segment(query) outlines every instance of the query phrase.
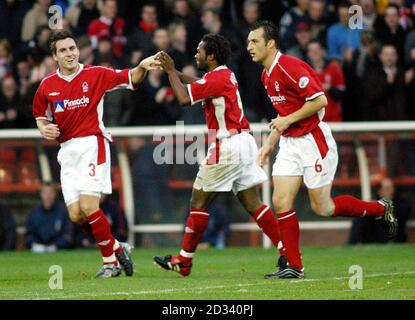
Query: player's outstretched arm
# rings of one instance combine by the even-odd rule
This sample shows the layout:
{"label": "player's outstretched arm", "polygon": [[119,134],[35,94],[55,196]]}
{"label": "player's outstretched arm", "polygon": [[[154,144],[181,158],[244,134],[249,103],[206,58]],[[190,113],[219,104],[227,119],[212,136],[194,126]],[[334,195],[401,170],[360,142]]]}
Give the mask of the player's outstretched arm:
{"label": "player's outstretched arm", "polygon": [[[181,82],[185,84],[190,84],[200,79],[200,78],[187,75],[177,70],[175,70]],[[169,57],[169,55],[163,51],[161,51],[156,54],[156,59],[161,60],[167,57]]]}
{"label": "player's outstretched arm", "polygon": [[148,57],[140,62],[139,65],[131,70],[131,80],[134,86],[135,85],[136,85],[143,81],[146,75],[149,70],[159,69],[160,67],[160,63],[161,62],[156,59],[156,55],[155,55]]}
{"label": "player's outstretched arm", "polygon": [[50,122],[50,121],[43,119],[37,119],[36,122],[38,128],[43,138],[44,138],[48,140],[55,140],[58,136],[59,138],[60,133],[59,129],[57,125]]}
{"label": "player's outstretched arm", "polygon": [[178,101],[182,105],[187,105],[191,103],[191,99],[188,92],[182,83],[180,79],[177,71],[175,67],[173,59],[165,52],[160,52],[157,54],[157,58],[161,63],[161,65],[164,71],[168,74],[169,80],[175,95]]}

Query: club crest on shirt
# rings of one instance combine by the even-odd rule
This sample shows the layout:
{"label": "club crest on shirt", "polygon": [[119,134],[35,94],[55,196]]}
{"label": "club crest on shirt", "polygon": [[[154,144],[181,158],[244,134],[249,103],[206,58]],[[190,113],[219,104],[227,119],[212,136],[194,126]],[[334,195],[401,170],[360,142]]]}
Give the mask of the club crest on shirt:
{"label": "club crest on shirt", "polygon": [[309,81],[309,78],[304,76],[305,77],[301,77],[299,80],[299,86],[300,88],[304,88],[308,85]]}
{"label": "club crest on shirt", "polygon": [[275,81],[275,90],[278,92],[280,92],[280,87],[278,81]]}
{"label": "club crest on shirt", "polygon": [[88,92],[89,88],[87,81],[86,83],[85,81],[82,85],[82,90],[84,93]]}

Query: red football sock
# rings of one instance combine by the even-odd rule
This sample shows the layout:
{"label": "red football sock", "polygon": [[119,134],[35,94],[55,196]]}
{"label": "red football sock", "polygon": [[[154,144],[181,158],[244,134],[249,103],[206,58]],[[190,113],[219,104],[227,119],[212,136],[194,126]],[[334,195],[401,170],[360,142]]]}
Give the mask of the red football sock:
{"label": "red football sock", "polygon": [[385,211],[385,207],[377,201],[366,202],[349,195],[336,196],[338,197],[333,198],[335,209],[333,217],[337,216],[356,217],[369,216],[376,217],[383,216]]}
{"label": "red football sock", "polygon": [[296,269],[301,270],[303,267],[301,259],[300,244],[300,235],[299,224],[296,213],[293,209],[287,212],[277,213],[281,236],[286,252],[286,258],[290,265],[291,266]]}
{"label": "red football sock", "polygon": [[285,249],[281,240],[279,223],[274,214],[271,210],[267,205],[262,205],[252,216],[255,220],[264,233],[269,237],[273,244],[279,251],[280,255],[285,255]]}
{"label": "red football sock", "polygon": [[110,225],[103,211],[100,209],[88,216],[86,218],[92,229],[92,233],[96,242],[100,249],[104,264],[116,263],[117,260],[114,253],[114,245],[116,240],[113,237],[110,230]]}
{"label": "red football sock", "polygon": [[190,263],[193,257],[197,247],[207,227],[208,223],[209,215],[207,211],[202,209],[191,208],[190,213],[188,217],[182,242],[182,249],[179,256],[180,260],[185,263]]}

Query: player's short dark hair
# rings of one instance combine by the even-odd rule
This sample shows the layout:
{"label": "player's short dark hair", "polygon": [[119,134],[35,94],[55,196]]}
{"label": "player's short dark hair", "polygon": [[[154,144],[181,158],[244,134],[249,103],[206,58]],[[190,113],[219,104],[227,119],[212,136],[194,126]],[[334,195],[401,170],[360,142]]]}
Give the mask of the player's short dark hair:
{"label": "player's short dark hair", "polygon": [[262,28],[264,32],[264,38],[266,43],[271,40],[275,40],[276,47],[278,47],[279,40],[278,37],[278,29],[276,25],[272,22],[268,20],[258,20],[251,25],[249,29],[252,31]]}
{"label": "player's short dark hair", "polygon": [[52,53],[55,54],[56,54],[56,42],[62,40],[67,39],[65,38],[70,38],[74,40],[77,46],[77,40],[74,36],[70,31],[63,30],[59,30],[52,33],[51,37],[49,39],[49,47]]}
{"label": "player's short dark hair", "polygon": [[204,48],[207,56],[213,54],[218,64],[221,65],[227,64],[230,58],[232,52],[230,43],[227,39],[220,35],[216,34],[208,34],[203,36],[202,40],[205,44]]}

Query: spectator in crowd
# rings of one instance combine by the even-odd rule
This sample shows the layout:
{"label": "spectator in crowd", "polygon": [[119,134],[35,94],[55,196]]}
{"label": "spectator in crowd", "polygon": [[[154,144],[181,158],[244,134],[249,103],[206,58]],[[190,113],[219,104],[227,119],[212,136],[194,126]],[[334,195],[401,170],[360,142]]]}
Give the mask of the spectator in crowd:
{"label": "spectator in crowd", "polygon": [[8,207],[0,203],[0,251],[10,250],[14,250],[16,247],[16,240],[17,236],[16,229],[16,224],[12,214]]}
{"label": "spectator in crowd", "polygon": [[405,72],[398,64],[398,56],[397,49],[392,45],[383,45],[380,50],[379,57],[381,64],[368,72],[362,84],[361,91],[365,93],[361,98],[363,107],[361,120],[367,121],[376,120],[380,121],[397,120],[403,120],[407,119],[407,110]]}
{"label": "spectator in crowd", "polygon": [[373,30],[374,29],[374,25],[377,18],[377,13],[376,13],[374,0],[360,0],[360,4],[362,9],[363,15],[363,20],[364,28],[367,29]]}
{"label": "spectator in crowd", "polygon": [[[411,207],[409,202],[401,196],[395,192],[394,182],[390,178],[386,178],[381,181],[379,190],[378,191],[378,196],[387,199],[394,201],[396,218],[398,219],[398,232],[394,242],[406,242],[408,237],[407,234],[406,225],[411,212]],[[388,241],[384,230],[380,225],[379,221],[365,217],[353,219],[352,227],[349,236],[349,243],[351,244],[376,242],[385,243]]]}
{"label": "spectator in crowd", "polygon": [[405,44],[406,32],[400,24],[400,17],[399,8],[395,5],[388,5],[385,11],[384,17],[379,16],[375,23],[375,37],[378,42],[382,45],[389,44],[387,45],[392,45],[397,49],[398,57],[398,62],[402,65],[404,62],[404,50]]}
{"label": "spectator in crowd", "polygon": [[188,52],[191,52],[192,49],[197,46],[200,39],[203,34],[203,30],[200,23],[200,14],[191,7],[188,0],[174,0],[171,7],[172,17],[172,21],[180,21],[184,23],[186,27],[187,33],[187,38],[186,47]]}
{"label": "spectator in crowd", "polygon": [[107,36],[101,36],[98,41],[97,47],[94,53],[95,60],[94,60],[93,64],[117,69],[124,69],[127,63],[120,57],[119,57],[114,54],[113,45],[114,44],[111,38]]}
{"label": "spectator in crowd", "polygon": [[153,48],[150,52],[144,53],[144,57],[150,56],[155,54],[160,51],[164,51],[176,59],[177,65],[181,68],[188,62],[188,58],[186,54],[175,49],[171,48],[171,42],[168,31],[165,27],[159,27],[154,30],[152,40]]}
{"label": "spectator in crowd", "polygon": [[35,33],[34,39],[28,43],[27,54],[32,68],[30,74],[30,79],[29,79],[31,83],[42,80],[47,74],[43,64],[45,57],[50,56],[48,41],[51,34],[51,29],[47,25],[39,26]]}
{"label": "spectator in crowd", "polygon": [[11,129],[19,127],[18,124],[18,113],[17,109],[19,104],[19,94],[17,85],[15,80],[11,75],[6,77],[1,81],[0,104],[0,128],[7,128]]}
{"label": "spectator in crowd", "polygon": [[126,39],[124,35],[125,24],[125,20],[121,17],[117,15],[117,1],[113,0],[105,0],[102,7],[101,14],[100,18],[91,21],[88,27],[88,34],[91,39],[93,47],[96,48],[100,39],[104,37],[111,39],[113,52],[115,57],[120,58],[123,54],[123,48],[126,42]]}
{"label": "spectator in crowd", "polygon": [[22,58],[21,60],[16,63],[15,72],[14,70],[15,77],[17,81],[20,95],[23,96],[27,91],[30,85],[30,71],[31,73],[30,65],[26,58]]}
{"label": "spectator in crowd", "polygon": [[260,6],[258,2],[255,0],[245,0],[243,4],[242,11],[242,19],[237,22],[236,27],[242,37],[242,39],[246,39],[249,33],[249,27],[260,18],[261,14]]}
{"label": "spectator in crowd", "polygon": [[415,2],[412,0],[389,0],[389,5],[395,5],[398,7],[399,11],[399,22],[403,29],[406,31],[413,28],[414,24],[413,17],[413,10]]}
{"label": "spectator in crowd", "polygon": [[159,25],[158,19],[157,8],[155,4],[149,3],[142,6],[141,12],[141,19],[138,24],[135,28],[132,34],[128,39],[128,47],[130,51],[134,51],[138,50],[145,51],[150,51],[152,48],[152,33]]}
{"label": "spectator in crowd", "polygon": [[97,0],[83,0],[78,2],[74,2],[67,10],[65,16],[69,23],[73,31],[73,34],[77,37],[87,34],[89,24],[94,20],[100,18],[100,12],[98,6]]}
{"label": "spectator in crowd", "polygon": [[308,56],[307,55],[307,47],[310,42],[312,39],[311,29],[309,24],[306,22],[301,22],[295,26],[295,36],[297,43],[297,44],[288,49],[286,53],[304,61],[307,61]]}
{"label": "spectator in crowd", "polygon": [[327,105],[324,110],[325,113],[323,121],[328,122],[338,122],[343,120],[342,115],[342,108],[341,101],[345,92],[345,82],[342,69],[336,61],[328,61],[326,58],[326,52],[322,45],[317,41],[311,41],[307,47],[307,52],[308,60],[313,68],[317,73],[322,84],[327,100]]}
{"label": "spectator in crowd", "polygon": [[13,53],[12,48],[10,42],[6,39],[0,39],[0,81],[7,74],[11,72],[12,71]]}
{"label": "spectator in crowd", "polygon": [[287,11],[282,17],[280,23],[280,38],[279,36],[280,42],[281,50],[285,51],[289,49],[296,44],[295,33],[294,35],[295,25],[301,22],[305,22],[307,19],[307,12],[309,0],[296,0],[296,6],[289,9]]}
{"label": "spectator in crowd", "polygon": [[374,33],[371,29],[362,30],[361,37],[361,46],[353,52],[352,56],[344,60],[343,67],[345,75],[347,94],[344,95],[343,103],[344,107],[343,109],[344,121],[358,121],[363,119],[362,111],[364,112],[365,107],[361,96],[362,84],[369,71],[373,70],[379,63],[375,45]]}
{"label": "spectator in crowd", "polygon": [[78,38],[78,46],[80,54],[79,59],[80,63],[90,65],[95,64],[96,59],[93,47],[92,48],[92,43],[88,36],[84,35]]}
{"label": "spectator in crowd", "polygon": [[22,26],[21,31],[21,37],[22,41],[28,42],[34,38],[35,33],[39,26],[48,25],[49,19],[48,13],[49,7],[53,1],[50,0],[37,0],[34,4],[32,8],[28,11],[24,17]]}
{"label": "spectator in crowd", "polygon": [[131,92],[132,100],[131,107],[132,105],[130,125],[161,125],[174,124],[179,117],[181,112],[181,108],[177,103],[169,83],[162,70],[150,70],[146,79],[141,83],[140,90]]}
{"label": "spectator in crowd", "polygon": [[337,12],[338,14],[339,22],[329,27],[327,34],[327,38],[328,56],[331,59],[336,59],[341,62],[343,62],[343,59],[348,57],[352,55],[353,50],[357,49],[360,45],[360,37],[361,29],[353,29],[349,28],[349,6],[348,2],[343,2],[339,4]]}
{"label": "spectator in crowd", "polygon": [[30,77],[29,79],[30,83],[36,83],[42,80],[49,74],[52,72],[56,71],[57,67],[57,63],[56,62],[51,55],[47,55],[45,56],[44,56],[40,63],[34,66],[31,71]]}
{"label": "spectator in crowd", "polygon": [[405,42],[404,52],[405,58],[405,62],[406,66],[414,67],[415,65],[415,30],[412,30],[407,34]]}
{"label": "spectator in crowd", "polygon": [[12,47],[16,49],[19,48],[21,41],[21,30],[23,19],[26,13],[30,8],[30,4],[26,1],[14,0],[5,0],[0,2],[0,39],[5,38],[11,43]]}
{"label": "spectator in crowd", "polygon": [[59,249],[64,249],[72,246],[72,224],[69,219],[67,211],[65,207],[57,198],[57,193],[55,185],[52,183],[44,183],[41,187],[40,194],[41,204],[30,211],[26,225],[27,231],[27,247],[34,252],[53,252]]}
{"label": "spectator in crowd", "polygon": [[182,59],[186,64],[190,63],[193,59],[192,55],[187,51],[187,37],[188,33],[186,27],[186,25],[182,22],[175,22],[170,24],[168,28],[169,36],[171,43],[171,50],[177,52],[183,57],[178,59]]}
{"label": "spectator in crowd", "polygon": [[324,0],[310,0],[308,10],[308,22],[310,26],[311,34],[311,38],[320,42],[324,46],[326,46],[327,30],[329,23],[326,17],[326,8]]}
{"label": "spectator in crowd", "polygon": [[215,34],[219,34],[225,37],[230,42],[232,51],[232,55],[231,60],[229,63],[230,68],[237,72],[237,65],[242,56],[242,52],[246,50],[244,48],[242,45],[242,40],[239,35],[235,29],[229,25],[225,25],[221,18],[220,11],[216,8],[208,7],[203,9],[201,19],[204,28],[208,33]]}

